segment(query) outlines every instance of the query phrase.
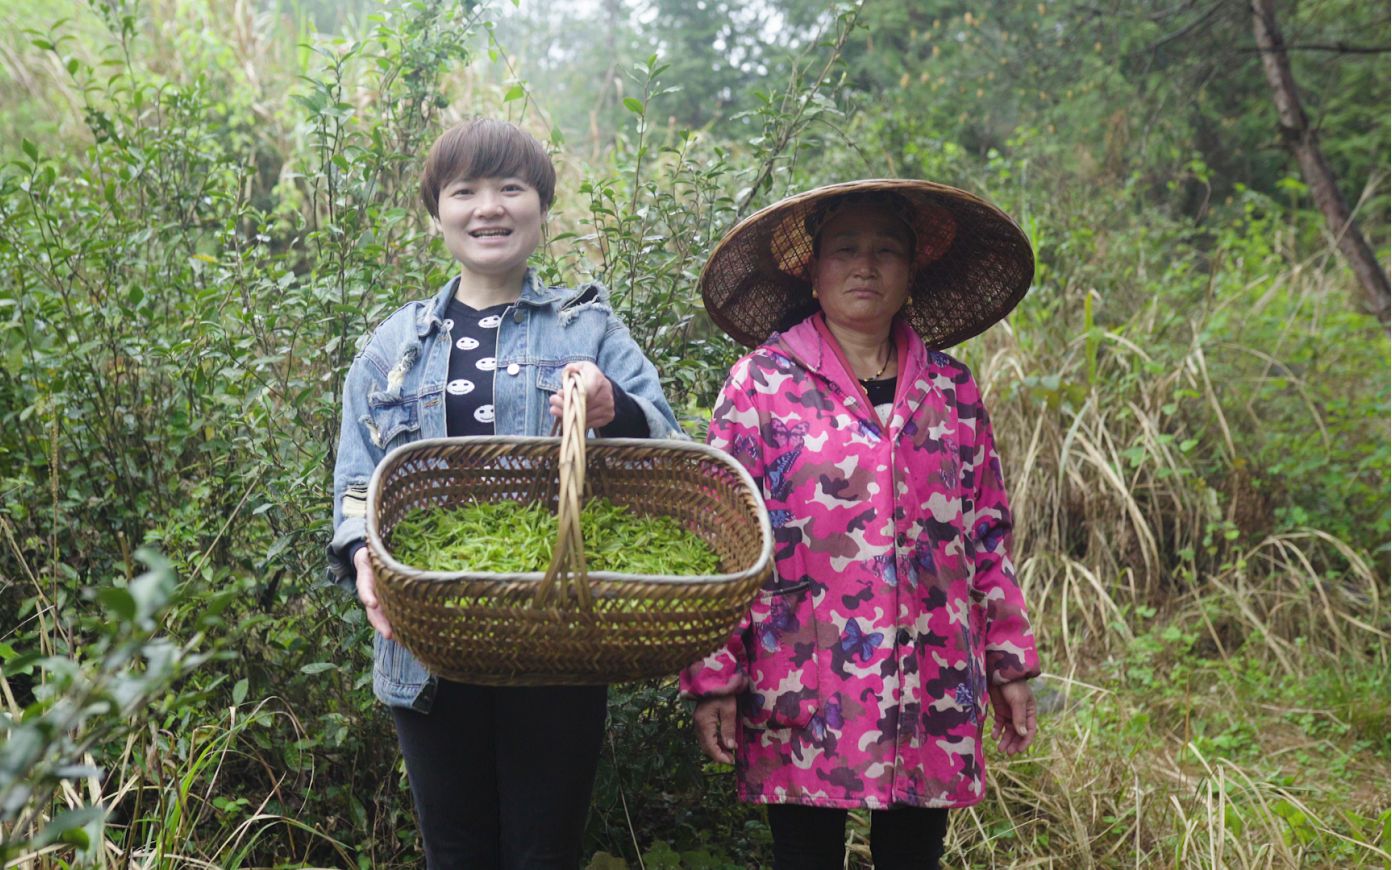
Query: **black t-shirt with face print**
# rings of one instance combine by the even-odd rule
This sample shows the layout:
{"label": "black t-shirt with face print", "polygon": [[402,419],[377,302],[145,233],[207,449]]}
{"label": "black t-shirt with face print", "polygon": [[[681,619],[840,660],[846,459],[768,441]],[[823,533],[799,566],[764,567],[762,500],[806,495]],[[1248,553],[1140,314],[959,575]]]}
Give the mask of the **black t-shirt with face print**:
{"label": "black t-shirt with face print", "polygon": [[497,335],[507,303],[477,310],[452,297],[446,310],[447,325],[454,340],[450,353],[448,376],[446,383],[446,423],[449,436],[487,436],[495,433],[493,404]]}

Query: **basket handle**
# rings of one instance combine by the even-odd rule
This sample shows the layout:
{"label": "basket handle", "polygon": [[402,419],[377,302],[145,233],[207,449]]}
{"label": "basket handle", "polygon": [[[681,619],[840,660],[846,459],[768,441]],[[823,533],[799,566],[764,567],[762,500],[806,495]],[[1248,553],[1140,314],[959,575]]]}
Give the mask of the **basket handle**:
{"label": "basket handle", "polygon": [[562,391],[563,405],[560,421],[561,437],[559,452],[559,484],[557,504],[558,532],[551,562],[534,596],[533,605],[539,608],[554,603],[564,604],[568,590],[581,611],[588,613],[593,609],[580,523],[580,514],[586,464],[585,443],[586,398],[580,373],[572,370],[563,375]]}

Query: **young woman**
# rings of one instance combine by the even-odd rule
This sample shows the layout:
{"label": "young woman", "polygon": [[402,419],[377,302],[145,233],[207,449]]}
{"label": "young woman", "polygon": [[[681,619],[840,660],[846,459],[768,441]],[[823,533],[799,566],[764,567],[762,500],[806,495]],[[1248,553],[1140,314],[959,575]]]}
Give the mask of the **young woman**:
{"label": "young woman", "polygon": [[605,436],[678,437],[676,420],[660,388],[657,374],[610,308],[606,289],[593,284],[576,288],[542,286],[526,263],[539,244],[554,190],[555,170],[541,143],[512,124],[480,118],[447,131],[431,146],[421,181],[421,198],[460,271],[431,298],[404,305],[376,329],[352,365],[346,381],[334,487],[334,534],[330,549],[330,568],[343,585],[353,584],[374,630],[374,694],[391,709],[410,782],[428,868],[576,868],[606,716],[606,687],[485,688],[435,678],[396,641],[375,593],[375,577],[364,546],[367,485],[374,469],[391,448],[417,439],[461,435],[547,435],[560,408],[562,376],[578,370],[587,396],[587,425]]}

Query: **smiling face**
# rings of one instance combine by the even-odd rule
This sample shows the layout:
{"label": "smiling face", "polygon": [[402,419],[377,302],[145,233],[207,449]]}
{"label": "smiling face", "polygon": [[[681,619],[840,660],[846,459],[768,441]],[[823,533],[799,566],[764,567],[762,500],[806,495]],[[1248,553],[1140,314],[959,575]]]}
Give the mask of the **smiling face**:
{"label": "smiling face", "polygon": [[821,306],[829,323],[867,333],[887,333],[893,318],[907,300],[911,263],[912,235],[904,223],[884,208],[865,203],[848,206],[837,213],[823,225],[817,236],[817,254],[811,263],[810,274]]}
{"label": "smiling face", "polygon": [[515,279],[520,282],[529,258],[540,242],[542,224],[546,216],[537,189],[518,177],[463,178],[450,181],[441,187],[438,202],[438,222],[446,247],[461,265],[466,276]]}

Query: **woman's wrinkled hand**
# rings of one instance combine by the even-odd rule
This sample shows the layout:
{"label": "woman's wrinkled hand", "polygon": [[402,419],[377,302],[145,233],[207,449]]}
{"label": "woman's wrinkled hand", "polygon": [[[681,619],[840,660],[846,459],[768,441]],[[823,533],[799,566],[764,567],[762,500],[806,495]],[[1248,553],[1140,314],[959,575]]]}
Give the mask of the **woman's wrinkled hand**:
{"label": "woman's wrinkled hand", "polygon": [[1025,751],[1032,742],[1037,731],[1036,702],[1028,682],[1023,679],[999,685],[991,684],[988,690],[994,717],[991,739],[997,739],[999,748],[1009,756]]}
{"label": "woman's wrinkled hand", "polygon": [[736,747],[735,730],[736,700],[732,695],[702,699],[698,702],[693,712],[693,721],[699,746],[706,756],[719,763],[730,764],[734,762],[733,753]]}
{"label": "woman's wrinkled hand", "polygon": [[579,372],[586,401],[586,428],[597,430],[613,421],[616,411],[612,384],[593,362],[583,361],[567,364],[561,372],[563,388],[550,396],[550,412],[553,417],[560,419],[564,403],[565,378],[572,372]]}
{"label": "woman's wrinkled hand", "polygon": [[385,639],[392,639],[393,633],[389,622],[383,612],[375,590],[375,575],[367,548],[363,547],[356,552],[353,559],[356,570],[356,593],[364,608],[369,622]]}

